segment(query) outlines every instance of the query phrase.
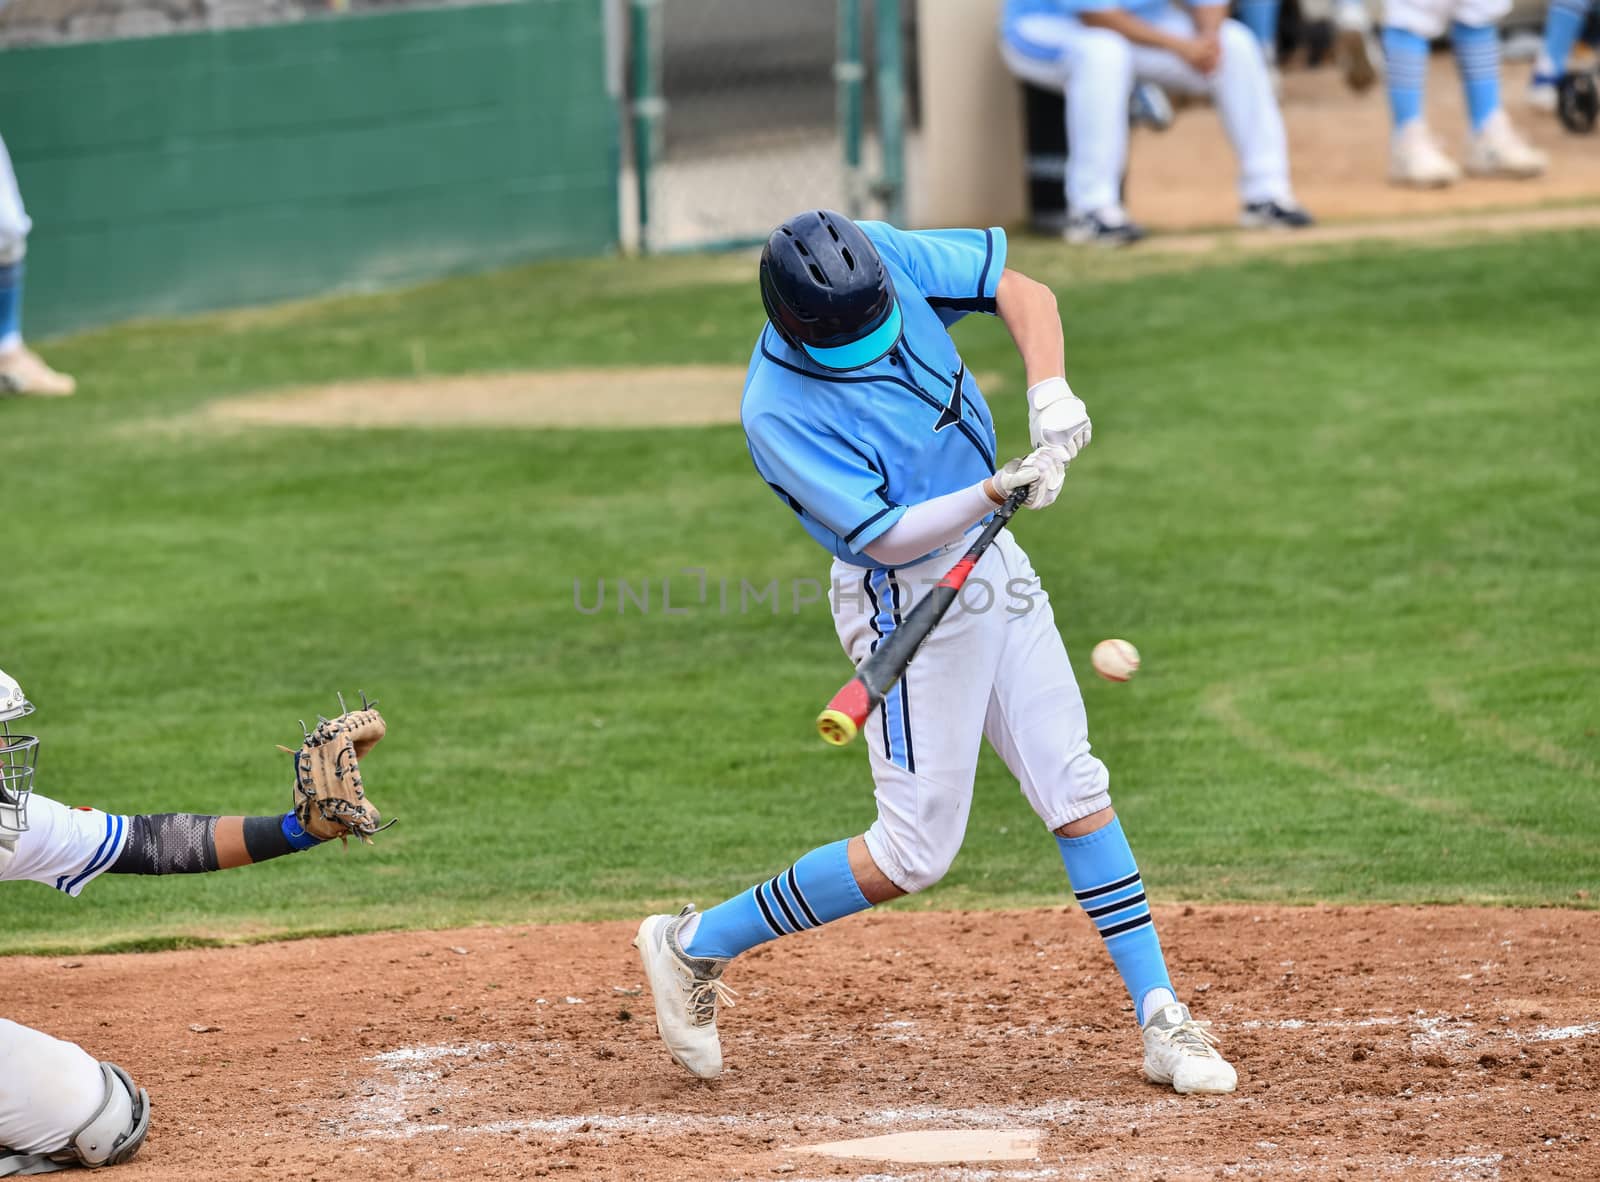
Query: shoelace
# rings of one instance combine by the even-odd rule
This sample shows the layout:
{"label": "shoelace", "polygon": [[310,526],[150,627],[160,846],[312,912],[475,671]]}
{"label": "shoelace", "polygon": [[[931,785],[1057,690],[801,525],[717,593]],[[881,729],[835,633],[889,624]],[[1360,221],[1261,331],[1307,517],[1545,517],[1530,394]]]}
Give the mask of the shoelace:
{"label": "shoelace", "polygon": [[704,1026],[715,1020],[718,1001],[730,1008],[734,1008],[737,992],[717,978],[697,979],[689,990],[688,1000],[694,1026]]}
{"label": "shoelace", "polygon": [[1215,1048],[1220,1045],[1220,1040],[1209,1031],[1210,1021],[1205,1022],[1189,1019],[1170,1029],[1160,1029],[1161,1038],[1178,1045],[1187,1051],[1207,1057],[1216,1057]]}

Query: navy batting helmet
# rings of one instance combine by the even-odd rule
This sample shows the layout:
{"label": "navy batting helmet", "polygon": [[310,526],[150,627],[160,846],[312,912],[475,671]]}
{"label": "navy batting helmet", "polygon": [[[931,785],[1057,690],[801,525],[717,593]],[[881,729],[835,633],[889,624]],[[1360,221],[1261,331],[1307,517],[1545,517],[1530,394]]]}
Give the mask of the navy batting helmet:
{"label": "navy batting helmet", "polygon": [[866,366],[882,358],[900,341],[903,320],[890,277],[874,245],[851,219],[833,211],[815,210],[793,216],[772,232],[761,254],[760,289],[768,318],[782,336],[824,368],[846,371]]}

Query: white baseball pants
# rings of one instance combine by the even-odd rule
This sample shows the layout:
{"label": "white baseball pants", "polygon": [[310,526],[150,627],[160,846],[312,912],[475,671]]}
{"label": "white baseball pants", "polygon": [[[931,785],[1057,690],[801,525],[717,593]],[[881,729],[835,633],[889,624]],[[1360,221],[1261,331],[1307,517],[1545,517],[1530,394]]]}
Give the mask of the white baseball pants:
{"label": "white baseball pants", "polygon": [[73,1135],[100,1109],[106,1098],[106,1087],[99,1062],[78,1046],[5,1019],[0,1019],[0,1146],[18,1153],[52,1153],[65,1148]]}
{"label": "white baseball pants", "polygon": [[[961,597],[922,646],[906,672],[864,727],[879,814],[864,838],[877,867],[902,890],[918,891],[941,879],[962,844],[970,808],[981,738],[986,737],[1014,774],[1035,813],[1052,830],[1109,806],[1108,771],[1090,751],[1083,701],[1048,599],[1027,557],[1009,531],[1002,531],[970,576]],[[971,536],[929,559],[894,571],[868,570],[834,561],[831,593],[836,631],[849,658],[858,665],[965,552]]]}
{"label": "white baseball pants", "polygon": [[22,259],[25,253],[27,236],[31,228],[31,221],[26,213],[11,161],[2,137],[0,140],[0,265],[14,263]]}
{"label": "white baseball pants", "polygon": [[1496,26],[1512,9],[1511,0],[1385,0],[1383,23],[1411,32],[1428,40],[1437,39],[1444,34],[1453,20],[1472,26]]}
{"label": "white baseball pants", "polygon": [[[1244,203],[1292,197],[1285,130],[1260,46],[1248,29],[1234,20],[1223,21],[1221,63],[1214,75],[1204,76],[1170,51],[1134,44],[1111,30],[1087,26],[1071,16],[1035,15],[1019,19],[1011,35],[1002,40],[1002,55],[1014,74],[1038,86],[1064,91],[1068,140],[1066,194],[1069,211],[1081,215],[1120,205],[1119,190],[1127,156],[1129,98],[1136,81],[1150,81],[1177,92],[1211,97],[1239,161],[1238,189]],[[1192,16],[1171,4],[1149,23],[1187,38],[1195,34]]]}

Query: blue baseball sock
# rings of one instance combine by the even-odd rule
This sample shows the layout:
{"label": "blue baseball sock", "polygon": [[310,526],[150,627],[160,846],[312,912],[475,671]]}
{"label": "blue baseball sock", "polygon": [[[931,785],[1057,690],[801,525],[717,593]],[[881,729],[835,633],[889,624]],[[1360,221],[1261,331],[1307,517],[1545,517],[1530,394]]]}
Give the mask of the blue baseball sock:
{"label": "blue baseball sock", "polygon": [[1428,43],[1423,37],[1406,30],[1390,26],[1381,31],[1386,64],[1385,75],[1394,128],[1399,130],[1421,116],[1428,60]]}
{"label": "blue baseball sock", "polygon": [[1557,78],[1565,72],[1568,60],[1583,28],[1589,0],[1551,0],[1547,12],[1544,30],[1544,51]]}
{"label": "blue baseball sock", "polygon": [[1473,132],[1479,131],[1490,116],[1500,108],[1500,43],[1497,29],[1492,26],[1473,26],[1453,21],[1451,28],[1451,38],[1463,84]]}
{"label": "blue baseball sock", "polygon": [[19,261],[11,264],[0,264],[0,351],[14,347],[21,343],[21,319],[23,276],[23,263]]}
{"label": "blue baseball sock", "polygon": [[731,958],[751,948],[785,934],[816,927],[870,907],[861,892],[848,863],[846,839],[812,850],[787,870],[701,914],[684,939],[684,952],[696,958]]}
{"label": "blue baseball sock", "polygon": [[1277,30],[1280,4],[1279,0],[1240,0],[1237,10],[1238,19],[1253,33],[1260,44],[1269,63],[1276,61]]}
{"label": "blue baseball sock", "polygon": [[1136,1006],[1136,1017],[1141,1025],[1158,1006],[1176,1000],[1137,866],[1118,818],[1108,825],[1086,836],[1057,839],[1076,900],[1095,924]]}

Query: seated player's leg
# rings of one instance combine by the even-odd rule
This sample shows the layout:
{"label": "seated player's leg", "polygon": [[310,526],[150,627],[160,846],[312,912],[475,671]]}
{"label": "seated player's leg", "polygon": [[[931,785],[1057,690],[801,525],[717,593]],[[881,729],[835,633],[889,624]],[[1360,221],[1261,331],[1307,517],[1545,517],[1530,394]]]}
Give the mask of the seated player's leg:
{"label": "seated player's leg", "polygon": [[[958,604],[939,624],[864,728],[879,815],[864,835],[819,846],[776,874],[701,914],[689,906],[676,916],[658,915],[644,919],[635,940],[655,1002],[658,1028],[674,1060],[704,1079],[720,1075],[722,1059],[716,1023],[718,1002],[731,999],[720,978],[729,961],[751,947],[850,915],[893,897],[927,888],[944,875],[964,837],[987,700],[998,648],[996,611],[966,612]],[[833,577],[835,625],[846,652],[856,664],[897,627],[921,596],[962,554],[959,545],[934,559],[892,572],[835,564]],[[990,586],[1003,595],[1003,579],[989,579],[998,564],[986,556],[967,583],[973,595]]]}
{"label": "seated player's leg", "polygon": [[1120,187],[1127,160],[1129,103],[1134,84],[1130,43],[1118,34],[1105,29],[1087,27],[1068,16],[1030,15],[1005,28],[1001,51],[1011,72],[1038,85],[1059,88],[1064,92],[1068,151],[1066,189],[1069,218],[1068,240],[1076,243],[1111,246],[1129,245],[1145,236],[1143,230],[1128,220],[1121,204]]}
{"label": "seated player's leg", "polygon": [[27,238],[31,226],[4,142],[0,139],[0,393],[47,395],[69,395],[76,389],[74,379],[52,369],[25,345],[22,334],[23,277]]}
{"label": "seated player's leg", "polygon": [[1545,154],[1527,143],[1516,133],[1501,102],[1499,21],[1509,10],[1509,0],[1462,0],[1457,6],[1457,18],[1451,23],[1451,40],[1462,81],[1471,129],[1466,158],[1466,170],[1474,175],[1531,178],[1542,174],[1548,164]]}
{"label": "seated player's leg", "polygon": [[1553,113],[1557,106],[1557,88],[1584,26],[1591,0],[1550,0],[1543,29],[1544,43],[1537,61],[1527,96],[1527,104],[1542,112]]}
{"label": "seated player's leg", "polygon": [[99,1063],[77,1045],[0,1018],[0,1176],[27,1175],[78,1165],[93,1167],[119,1164],[133,1157],[144,1140],[149,1124],[149,1098],[115,1065]]}
{"label": "seated player's leg", "polygon": [[1236,1085],[1236,1072],[1216,1051],[1214,1042],[1176,999],[1135,859],[1110,803],[1108,771],[1090,749],[1084,704],[1049,602],[1025,553],[1007,533],[996,543],[1011,577],[1029,588],[1030,610],[1010,619],[984,731],[1018,780],[1032,808],[1056,836],[1074,895],[1096,926],[1132,998],[1144,1038],[1146,1076],[1183,1092],[1230,1092]]}
{"label": "seated player's leg", "polygon": [[[1134,49],[1134,66],[1137,77],[1157,81],[1169,89],[1184,93],[1209,95],[1215,105],[1238,159],[1242,226],[1254,229],[1299,229],[1312,225],[1312,219],[1295,200],[1290,179],[1286,132],[1265,61],[1252,33],[1237,21],[1225,20],[1220,28],[1221,56],[1217,69],[1208,77],[1169,51],[1143,46]],[[1191,15],[1172,4],[1151,22],[1177,36],[1193,37],[1195,27]]]}

